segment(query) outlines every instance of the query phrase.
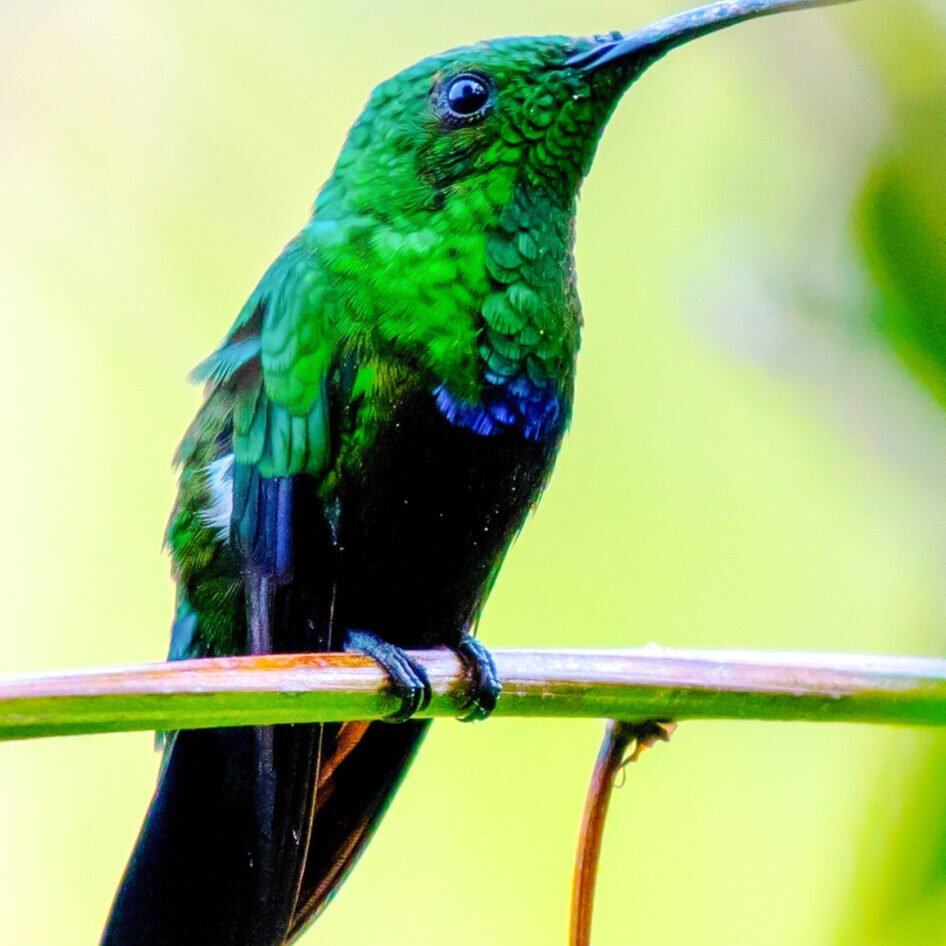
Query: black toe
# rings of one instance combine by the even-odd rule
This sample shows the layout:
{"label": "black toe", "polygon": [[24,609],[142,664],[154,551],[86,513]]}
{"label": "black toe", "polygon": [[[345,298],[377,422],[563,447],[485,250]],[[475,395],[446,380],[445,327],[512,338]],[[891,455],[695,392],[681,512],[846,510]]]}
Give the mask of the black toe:
{"label": "black toe", "polygon": [[491,654],[487,648],[474,637],[466,634],[454,649],[457,654],[470,671],[470,686],[467,703],[461,708],[459,718],[463,722],[476,721],[485,719],[493,712],[501,692],[501,680]]}
{"label": "black toe", "polygon": [[372,632],[349,630],[346,634],[344,650],[360,652],[378,662],[389,677],[392,691],[401,701],[400,708],[385,719],[391,722],[404,722],[427,707],[431,698],[431,689],[426,670],[419,664],[411,659],[404,650],[384,640]]}

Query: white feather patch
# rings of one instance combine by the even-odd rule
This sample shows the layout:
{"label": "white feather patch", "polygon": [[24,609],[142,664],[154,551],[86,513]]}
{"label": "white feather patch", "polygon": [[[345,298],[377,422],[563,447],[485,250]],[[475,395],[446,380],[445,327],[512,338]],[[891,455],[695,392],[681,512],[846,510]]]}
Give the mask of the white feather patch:
{"label": "white feather patch", "polygon": [[229,542],[230,527],[233,509],[233,487],[234,453],[227,453],[212,462],[204,469],[211,498],[211,505],[201,512],[201,519],[206,526],[216,530],[218,541]]}

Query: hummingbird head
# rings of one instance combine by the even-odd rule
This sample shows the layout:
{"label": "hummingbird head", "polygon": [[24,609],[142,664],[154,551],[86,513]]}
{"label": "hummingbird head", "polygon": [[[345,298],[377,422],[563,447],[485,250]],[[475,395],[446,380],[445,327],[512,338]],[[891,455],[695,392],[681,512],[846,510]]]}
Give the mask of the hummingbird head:
{"label": "hummingbird head", "polygon": [[322,202],[328,205],[345,194],[361,205],[345,209],[403,216],[440,210],[456,194],[479,194],[495,207],[508,200],[515,182],[565,200],[573,198],[590,167],[599,137],[622,94],[646,68],[670,50],[690,40],[741,21],[786,10],[829,5],[846,0],[733,0],[714,3],[665,19],[629,34],[616,32],[591,38],[556,36],[506,38],[458,48],[422,60],[377,87],[349,135]]}
{"label": "hummingbird head", "polygon": [[475,44],[425,59],[377,87],[350,133],[329,181],[319,195],[309,229],[323,265],[334,275],[341,305],[351,322],[370,326],[386,346],[410,347],[414,363],[424,365],[440,383],[435,390],[438,407],[451,422],[486,435],[513,428],[529,439],[559,437],[568,419],[581,320],[572,253],[576,194],[591,165],[599,137],[622,94],[647,67],[671,49],[701,35],[756,16],[845,0],[730,0],[662,20],[637,32],[576,39],[562,36],[508,38]]}

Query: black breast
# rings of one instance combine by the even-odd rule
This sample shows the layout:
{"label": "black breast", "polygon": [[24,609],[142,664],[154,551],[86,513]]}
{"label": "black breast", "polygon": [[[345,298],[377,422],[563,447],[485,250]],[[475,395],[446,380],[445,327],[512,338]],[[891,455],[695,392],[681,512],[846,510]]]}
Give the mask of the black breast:
{"label": "black breast", "polygon": [[387,422],[358,470],[346,471],[341,495],[339,567],[334,627],[370,630],[403,647],[455,643],[479,611],[507,548],[545,484],[560,437],[540,441],[528,440],[512,428],[487,436],[451,424],[437,409],[430,394],[420,393],[407,400]]}

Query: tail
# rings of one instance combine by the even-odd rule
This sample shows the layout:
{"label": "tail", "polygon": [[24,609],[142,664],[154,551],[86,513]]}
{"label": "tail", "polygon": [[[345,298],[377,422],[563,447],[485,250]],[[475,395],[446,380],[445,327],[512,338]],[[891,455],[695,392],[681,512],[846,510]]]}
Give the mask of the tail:
{"label": "tail", "polygon": [[431,720],[411,720],[403,723],[354,723],[326,725],[323,739],[322,760],[310,844],[294,913],[287,939],[292,940],[322,912],[359,857],[392,799],[430,725]]}
{"label": "tail", "polygon": [[405,724],[361,723],[183,731],[175,735],[152,802],[114,902],[102,941],[104,946],[282,946],[320,912],[356,860],[394,794],[430,721],[413,721]]}

